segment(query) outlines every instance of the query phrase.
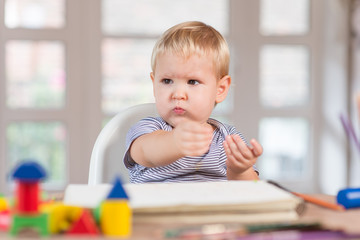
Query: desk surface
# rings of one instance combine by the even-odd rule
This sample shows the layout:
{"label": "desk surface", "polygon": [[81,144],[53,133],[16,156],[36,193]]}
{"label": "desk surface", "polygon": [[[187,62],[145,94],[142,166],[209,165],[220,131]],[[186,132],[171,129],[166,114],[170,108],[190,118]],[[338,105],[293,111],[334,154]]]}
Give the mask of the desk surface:
{"label": "desk surface", "polygon": [[[319,222],[325,227],[334,230],[342,230],[347,233],[352,234],[360,234],[360,208],[347,210],[343,212],[340,212],[323,208],[312,204],[307,203],[306,209],[298,221],[303,222]],[[177,223],[160,224],[136,224],[136,222],[133,226],[133,233],[130,239],[138,240],[147,239],[163,239],[163,235],[165,230],[171,228],[180,227],[175,224]],[[51,239],[66,239],[78,239],[74,236],[56,235],[51,237]],[[335,202],[335,198],[333,196],[321,195],[313,195],[315,196],[331,202]],[[0,233],[0,239],[9,240],[15,240],[4,233]],[[28,239],[27,236],[19,237],[15,239]],[[95,239],[108,239],[103,237],[99,237]]]}
{"label": "desk surface", "polygon": [[[342,230],[350,234],[360,234],[360,208],[345,210],[347,211],[341,212],[322,208],[313,204],[307,203],[306,210],[304,214],[300,218],[301,221],[309,222],[312,221],[317,221],[326,227],[333,230]],[[320,198],[321,198],[330,202],[337,202],[333,196],[319,195],[313,195]]]}

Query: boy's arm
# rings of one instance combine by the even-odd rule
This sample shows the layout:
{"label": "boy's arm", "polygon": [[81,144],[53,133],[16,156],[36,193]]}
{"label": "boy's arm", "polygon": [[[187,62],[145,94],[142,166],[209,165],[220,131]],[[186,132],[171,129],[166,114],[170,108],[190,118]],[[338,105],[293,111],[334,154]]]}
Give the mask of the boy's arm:
{"label": "boy's arm", "polygon": [[228,169],[227,172],[227,179],[230,180],[257,180],[259,179],[258,175],[252,167],[251,167],[244,172],[240,174],[238,174],[235,172],[231,171],[231,169]]}
{"label": "boy's arm", "polygon": [[189,121],[184,121],[171,131],[159,130],[151,133],[145,134],[135,139],[130,148],[130,155],[135,162],[146,167],[156,167],[168,165],[180,158],[186,156],[200,156],[208,151],[212,137],[212,127],[206,123],[203,124]]}
{"label": "boy's arm", "polygon": [[224,147],[227,157],[227,176],[228,180],[255,180],[259,179],[258,175],[253,168],[253,166],[256,162],[258,157],[262,154],[263,150],[261,145],[254,139],[249,142],[253,145],[248,147],[245,142],[237,135],[229,135],[224,142]]}
{"label": "boy's arm", "polygon": [[179,152],[174,144],[172,144],[173,140],[173,135],[172,131],[157,130],[157,131],[143,135],[134,140],[134,141],[130,147],[130,154],[132,159],[137,163],[143,166],[147,167],[151,167],[164,166],[169,164],[173,162],[182,157],[180,152]]}

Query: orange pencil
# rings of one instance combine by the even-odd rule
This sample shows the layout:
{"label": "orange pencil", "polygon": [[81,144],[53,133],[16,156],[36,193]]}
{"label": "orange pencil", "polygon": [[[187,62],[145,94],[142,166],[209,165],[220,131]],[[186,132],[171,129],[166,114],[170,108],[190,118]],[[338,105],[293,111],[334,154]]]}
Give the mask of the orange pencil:
{"label": "orange pencil", "polygon": [[318,198],[313,197],[309,195],[304,194],[295,192],[290,192],[293,194],[303,199],[307,202],[309,202],[317,205],[323,207],[330,209],[339,211],[343,211],[345,210],[344,206],[343,206],[339,204],[328,202]]}
{"label": "orange pencil", "polygon": [[343,211],[346,209],[342,205],[325,201],[321,199],[305,194],[294,192],[287,189],[277,183],[273,181],[269,180],[267,182],[276,186],[297,196],[308,202],[315,204],[322,207],[338,211]]}

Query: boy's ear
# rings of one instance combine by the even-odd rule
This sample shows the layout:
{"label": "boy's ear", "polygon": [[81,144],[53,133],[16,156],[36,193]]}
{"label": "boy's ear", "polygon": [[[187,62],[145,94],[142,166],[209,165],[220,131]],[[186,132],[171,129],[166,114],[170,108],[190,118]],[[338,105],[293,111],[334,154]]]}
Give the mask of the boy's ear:
{"label": "boy's ear", "polygon": [[228,93],[231,83],[231,77],[228,75],[226,75],[220,79],[217,85],[217,87],[216,100],[215,98],[216,103],[219,103],[223,101],[226,97]]}
{"label": "boy's ear", "polygon": [[154,74],[152,71],[150,74],[151,81],[152,79],[153,89],[153,94],[155,97],[155,93],[154,80]]}
{"label": "boy's ear", "polygon": [[150,77],[153,83],[154,83],[154,73],[152,71],[150,74]]}

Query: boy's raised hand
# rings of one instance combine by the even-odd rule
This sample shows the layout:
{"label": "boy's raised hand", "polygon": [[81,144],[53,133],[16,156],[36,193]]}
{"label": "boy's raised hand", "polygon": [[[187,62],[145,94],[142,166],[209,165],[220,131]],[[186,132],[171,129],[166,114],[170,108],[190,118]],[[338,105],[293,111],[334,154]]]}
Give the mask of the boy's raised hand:
{"label": "boy's raised hand", "polygon": [[262,154],[263,150],[261,145],[253,138],[250,142],[252,146],[248,146],[241,138],[240,136],[236,135],[230,135],[226,137],[224,143],[224,147],[227,157],[227,163],[228,179],[230,174],[232,179],[257,179],[257,174],[253,171],[252,167],[256,162],[258,157]]}
{"label": "boy's raised hand", "polygon": [[200,123],[192,121],[183,121],[176,126],[173,131],[173,135],[176,146],[183,156],[200,156],[204,154],[209,151],[210,146],[213,134],[213,128],[207,123]]}

